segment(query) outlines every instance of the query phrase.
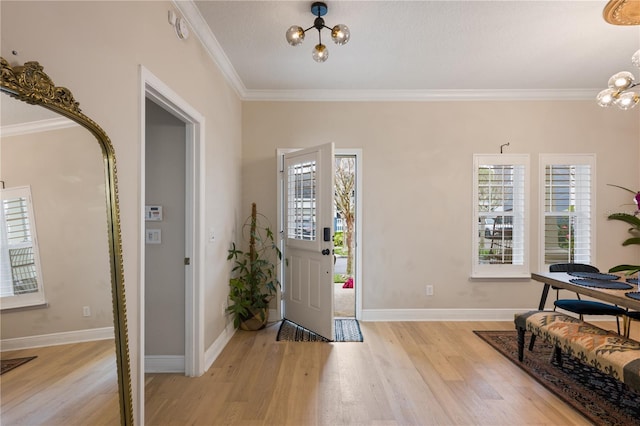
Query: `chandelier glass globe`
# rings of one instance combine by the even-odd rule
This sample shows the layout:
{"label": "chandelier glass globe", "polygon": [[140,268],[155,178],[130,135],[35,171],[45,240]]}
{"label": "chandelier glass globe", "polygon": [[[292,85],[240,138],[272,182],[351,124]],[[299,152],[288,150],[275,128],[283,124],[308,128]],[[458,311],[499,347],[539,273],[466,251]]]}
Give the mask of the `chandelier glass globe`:
{"label": "chandelier glass globe", "polygon": [[633,92],[625,92],[620,95],[615,101],[615,103],[619,108],[623,110],[627,110],[632,108],[639,102],[640,98],[638,94]]}
{"label": "chandelier glass globe", "polygon": [[632,73],[625,71],[616,74],[611,77],[608,82],[608,86],[613,89],[624,90],[628,88],[632,85],[634,81],[634,77]]}
{"label": "chandelier glass globe", "polygon": [[640,49],[634,53],[631,60],[634,65],[639,68],[640,68]]}
{"label": "chandelier glass globe", "polygon": [[329,54],[328,50],[325,45],[321,44],[319,44],[314,47],[312,54],[313,59],[317,62],[321,63],[326,61],[328,58]]}
{"label": "chandelier glass globe", "polygon": [[599,106],[604,107],[608,107],[612,105],[615,99],[613,95],[616,91],[613,89],[610,88],[603,90],[598,94],[596,99]]}
{"label": "chandelier glass globe", "polygon": [[338,24],[332,28],[331,36],[333,41],[338,45],[344,45],[349,41],[350,37],[350,30],[346,25],[342,24]]}
{"label": "chandelier glass globe", "polygon": [[299,26],[294,25],[289,28],[286,33],[286,39],[288,43],[292,46],[296,46],[302,43],[305,37],[305,33],[303,29]]}

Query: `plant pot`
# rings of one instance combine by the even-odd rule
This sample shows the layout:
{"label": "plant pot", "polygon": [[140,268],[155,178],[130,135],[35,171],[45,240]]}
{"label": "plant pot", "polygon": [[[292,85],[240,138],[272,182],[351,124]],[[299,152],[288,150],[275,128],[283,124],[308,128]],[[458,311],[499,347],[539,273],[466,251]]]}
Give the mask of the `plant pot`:
{"label": "plant pot", "polygon": [[239,327],[243,330],[252,331],[260,330],[266,326],[268,319],[268,315],[269,313],[268,308],[262,308],[262,309],[251,310],[251,316],[245,319],[241,319]]}

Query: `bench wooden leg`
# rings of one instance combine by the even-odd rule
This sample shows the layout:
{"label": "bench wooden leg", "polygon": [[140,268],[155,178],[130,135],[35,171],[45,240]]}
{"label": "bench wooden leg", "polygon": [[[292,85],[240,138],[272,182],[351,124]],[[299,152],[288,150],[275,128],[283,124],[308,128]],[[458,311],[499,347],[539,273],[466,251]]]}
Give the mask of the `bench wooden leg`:
{"label": "bench wooden leg", "polygon": [[523,361],[524,350],[525,336],[525,329],[523,328],[518,327],[517,330],[517,337],[518,353],[518,357],[519,361]]}
{"label": "bench wooden leg", "polygon": [[529,345],[529,351],[533,351],[534,343],[535,345],[536,335],[532,333]]}
{"label": "bench wooden leg", "polygon": [[561,350],[559,346],[554,346],[554,349],[551,355],[551,357],[550,362],[551,362],[555,361],[559,367],[562,367],[562,354]]}

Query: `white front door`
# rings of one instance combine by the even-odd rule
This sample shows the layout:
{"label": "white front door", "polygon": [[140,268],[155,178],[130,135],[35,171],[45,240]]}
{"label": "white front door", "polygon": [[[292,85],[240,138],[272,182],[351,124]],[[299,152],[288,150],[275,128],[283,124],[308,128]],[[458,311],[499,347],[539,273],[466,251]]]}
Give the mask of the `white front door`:
{"label": "white front door", "polygon": [[333,209],[334,145],[328,144],[284,154],[284,237],[285,279],[283,285],[284,317],[330,340],[334,340],[333,279],[334,267],[333,244]]}

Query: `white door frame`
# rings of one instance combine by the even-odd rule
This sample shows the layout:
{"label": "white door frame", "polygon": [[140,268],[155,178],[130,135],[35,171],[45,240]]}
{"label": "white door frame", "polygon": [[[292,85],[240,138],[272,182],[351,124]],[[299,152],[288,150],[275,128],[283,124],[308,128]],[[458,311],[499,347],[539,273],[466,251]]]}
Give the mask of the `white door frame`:
{"label": "white door frame", "polygon": [[143,424],[144,404],[144,363],[145,273],[145,223],[144,219],[145,201],[145,100],[148,98],[185,123],[186,131],[186,173],[185,202],[186,214],[185,256],[191,259],[191,268],[185,268],[185,376],[198,376],[204,374],[204,297],[204,231],[204,149],[205,117],[192,107],[141,64],[140,69],[140,112],[141,116],[139,190],[140,197],[139,214],[139,253],[138,274],[140,282],[139,289],[139,335],[138,348],[140,356],[138,369],[139,373],[138,380],[141,425]]}
{"label": "white door frame", "polygon": [[[342,149],[336,148],[334,154],[337,156],[355,156],[356,168],[356,223],[355,254],[354,258],[356,267],[355,274],[355,280],[356,284],[355,288],[356,304],[355,315],[356,319],[360,319],[362,314],[362,296],[363,292],[362,269],[362,166],[363,160],[362,153],[362,149],[356,148],[346,148]],[[284,166],[283,157],[285,153],[295,151],[303,148],[279,148],[276,150],[277,160],[277,227],[279,238],[279,247],[283,250],[284,222],[283,190],[284,180]],[[270,317],[283,319],[282,306],[282,298],[278,289],[278,300],[281,302],[277,304],[276,312],[270,312]],[[278,277],[281,282],[284,276],[283,261],[278,270]]]}

